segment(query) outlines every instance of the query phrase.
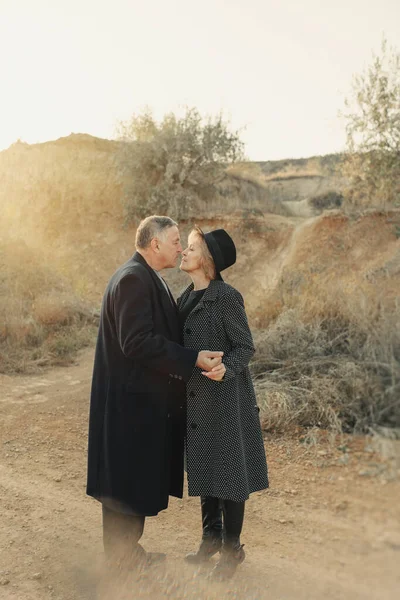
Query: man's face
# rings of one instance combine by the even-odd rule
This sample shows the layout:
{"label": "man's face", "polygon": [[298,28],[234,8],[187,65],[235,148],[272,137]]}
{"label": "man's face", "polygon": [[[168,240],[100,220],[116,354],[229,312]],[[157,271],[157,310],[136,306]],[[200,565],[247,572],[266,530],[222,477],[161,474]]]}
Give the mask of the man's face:
{"label": "man's face", "polygon": [[178,259],[182,251],[182,249],[178,227],[172,226],[167,229],[163,237],[158,239],[160,252],[159,256],[163,263],[163,266],[160,268],[170,268],[175,267]]}

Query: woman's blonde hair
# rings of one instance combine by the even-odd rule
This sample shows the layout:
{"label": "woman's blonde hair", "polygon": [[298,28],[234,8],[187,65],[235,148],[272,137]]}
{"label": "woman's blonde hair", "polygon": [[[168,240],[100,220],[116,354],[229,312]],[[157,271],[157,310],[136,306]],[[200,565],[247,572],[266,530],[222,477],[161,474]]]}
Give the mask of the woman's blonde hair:
{"label": "woman's blonde hair", "polygon": [[201,244],[201,255],[202,253],[201,261],[201,265],[206,276],[208,279],[212,280],[216,279],[217,274],[215,264],[211,254],[206,243],[203,231],[196,224],[190,233],[195,233],[199,236]]}

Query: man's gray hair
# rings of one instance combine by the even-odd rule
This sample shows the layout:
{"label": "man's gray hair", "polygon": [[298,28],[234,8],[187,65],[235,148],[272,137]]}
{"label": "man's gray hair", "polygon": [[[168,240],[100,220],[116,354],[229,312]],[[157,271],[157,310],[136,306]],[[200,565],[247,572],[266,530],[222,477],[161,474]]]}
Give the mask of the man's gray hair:
{"label": "man's gray hair", "polygon": [[141,221],[137,229],[135,245],[137,249],[144,249],[148,248],[152,239],[156,237],[159,238],[163,238],[167,230],[171,227],[179,225],[169,217],[165,216],[152,215]]}

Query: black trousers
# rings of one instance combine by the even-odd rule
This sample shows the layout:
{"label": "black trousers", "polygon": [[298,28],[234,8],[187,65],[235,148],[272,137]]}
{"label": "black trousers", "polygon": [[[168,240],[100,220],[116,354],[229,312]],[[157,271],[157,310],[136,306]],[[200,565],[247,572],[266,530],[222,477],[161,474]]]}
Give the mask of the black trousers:
{"label": "black trousers", "polygon": [[225,543],[234,543],[239,542],[242,530],[244,518],[245,502],[238,502],[220,499],[213,497],[201,497],[202,522],[203,526],[203,538],[211,535],[217,537],[223,537]]}
{"label": "black trousers", "polygon": [[145,516],[137,516],[120,513],[112,510],[103,504],[102,509],[103,533],[103,542],[106,558],[110,563],[122,566],[130,566],[134,564],[145,555],[145,551],[139,543],[139,541],[143,534],[145,522]]}

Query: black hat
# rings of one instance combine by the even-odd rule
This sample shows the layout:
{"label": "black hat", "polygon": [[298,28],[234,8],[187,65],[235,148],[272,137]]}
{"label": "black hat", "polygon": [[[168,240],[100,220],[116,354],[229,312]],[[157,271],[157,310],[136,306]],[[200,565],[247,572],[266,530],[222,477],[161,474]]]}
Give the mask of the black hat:
{"label": "black hat", "polygon": [[222,279],[220,272],[236,263],[236,248],[232,239],[224,229],[218,229],[204,234],[204,238],[215,265],[218,279]]}

